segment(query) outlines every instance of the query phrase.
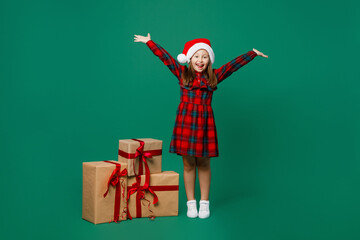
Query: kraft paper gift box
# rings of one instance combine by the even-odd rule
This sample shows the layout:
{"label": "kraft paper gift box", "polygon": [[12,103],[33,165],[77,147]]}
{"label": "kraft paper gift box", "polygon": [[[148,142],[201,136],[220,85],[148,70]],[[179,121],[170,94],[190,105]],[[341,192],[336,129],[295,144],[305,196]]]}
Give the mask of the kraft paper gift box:
{"label": "kraft paper gift box", "polygon": [[96,162],[83,162],[83,193],[82,214],[82,218],[95,224],[121,221],[127,219],[126,203],[127,191],[127,164],[116,161],[100,161]]}
{"label": "kraft paper gift box", "polygon": [[[146,174],[145,163],[146,160],[150,173],[161,173],[162,153],[162,141],[150,138],[140,138],[138,139],[129,139],[119,140],[118,161],[122,163],[128,163],[128,176],[135,176],[134,169],[134,165],[135,167],[136,174],[143,175],[141,174]],[[142,167],[139,170],[139,161]]]}
{"label": "kraft paper gift box", "polygon": [[[161,173],[150,174],[150,184],[148,188],[146,188],[145,174],[138,177],[128,177],[128,183],[128,218],[152,217],[167,216],[178,216],[179,181],[179,174],[172,171],[165,171]],[[158,200],[156,204],[153,204],[157,196]]]}

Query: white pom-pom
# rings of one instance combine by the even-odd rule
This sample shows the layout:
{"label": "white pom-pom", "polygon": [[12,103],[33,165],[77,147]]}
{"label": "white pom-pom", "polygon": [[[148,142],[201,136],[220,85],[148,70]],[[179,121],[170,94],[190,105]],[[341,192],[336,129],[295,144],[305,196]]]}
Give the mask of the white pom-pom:
{"label": "white pom-pom", "polygon": [[185,54],[182,53],[177,56],[177,60],[181,63],[183,63],[183,64],[187,62],[187,58],[186,58]]}

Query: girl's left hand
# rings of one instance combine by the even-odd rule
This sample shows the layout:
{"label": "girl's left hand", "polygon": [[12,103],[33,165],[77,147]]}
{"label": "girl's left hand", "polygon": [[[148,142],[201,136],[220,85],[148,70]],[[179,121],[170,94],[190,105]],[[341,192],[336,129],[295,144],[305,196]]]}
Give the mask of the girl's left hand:
{"label": "girl's left hand", "polygon": [[253,51],[257,53],[257,55],[267,58],[268,58],[268,56],[257,50],[253,48]]}

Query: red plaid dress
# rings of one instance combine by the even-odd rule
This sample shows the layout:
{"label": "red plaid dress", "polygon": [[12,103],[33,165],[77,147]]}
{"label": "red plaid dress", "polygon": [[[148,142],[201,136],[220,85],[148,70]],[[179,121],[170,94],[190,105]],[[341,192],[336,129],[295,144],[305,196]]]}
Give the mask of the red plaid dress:
{"label": "red plaid dress", "polygon": [[[209,86],[203,73],[196,72],[196,76],[191,87],[183,86],[181,77],[182,71],[186,68],[177,61],[164,49],[153,41],[151,40],[146,43],[150,49],[170,70],[177,78],[179,82],[181,94],[180,103],[177,110],[177,114],[169,151],[181,155],[186,155],[198,157],[218,157],[218,144],[217,135],[213,111],[211,105],[212,96],[217,87],[213,89]],[[219,84],[234,72],[254,59],[257,55],[254,51],[250,51],[238,57],[218,69],[214,69]]]}

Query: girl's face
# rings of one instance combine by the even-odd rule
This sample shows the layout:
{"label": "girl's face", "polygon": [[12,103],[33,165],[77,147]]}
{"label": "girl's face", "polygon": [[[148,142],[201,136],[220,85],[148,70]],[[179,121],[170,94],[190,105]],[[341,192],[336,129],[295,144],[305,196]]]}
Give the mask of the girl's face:
{"label": "girl's face", "polygon": [[190,61],[190,64],[192,64],[192,66],[197,72],[201,72],[205,69],[206,69],[208,65],[210,58],[209,60],[209,55],[207,51],[203,49],[200,49],[193,55]]}

